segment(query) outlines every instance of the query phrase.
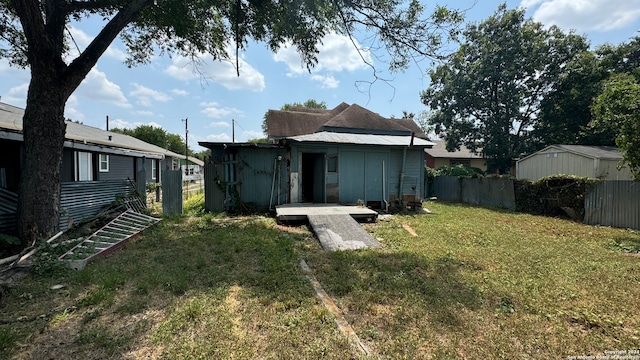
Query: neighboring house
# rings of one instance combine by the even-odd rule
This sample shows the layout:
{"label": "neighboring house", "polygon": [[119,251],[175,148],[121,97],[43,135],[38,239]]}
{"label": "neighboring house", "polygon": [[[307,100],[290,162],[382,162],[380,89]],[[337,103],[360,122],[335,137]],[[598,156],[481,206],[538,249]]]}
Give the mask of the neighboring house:
{"label": "neighboring house", "polygon": [[[421,131],[416,136],[417,125],[411,120],[404,119],[400,120],[388,119],[359,106],[342,103],[332,110],[295,108],[290,111],[269,110],[267,120],[269,142],[265,144],[241,143],[219,143],[201,142],[200,145],[211,149],[213,164],[220,164],[217,176],[221,184],[226,185],[226,206],[233,206],[235,193],[243,203],[250,203],[259,208],[270,207],[277,204],[310,202],[317,203],[363,203],[381,207],[399,200],[406,202],[420,202],[424,184],[423,149],[432,146]],[[221,204],[217,204],[210,209],[218,211]]]}
{"label": "neighboring house", "polygon": [[183,177],[183,181],[188,181],[192,182],[201,180],[203,176],[203,170],[204,162],[201,160],[193,157],[189,157],[187,166],[187,159],[179,159],[180,168],[182,171]]}
{"label": "neighboring house", "polygon": [[461,146],[460,149],[452,152],[447,151],[446,146],[446,141],[438,140],[433,142],[434,144],[432,148],[425,149],[425,165],[430,168],[439,168],[443,166],[458,165],[460,164],[478,168],[483,171],[487,171],[486,160],[480,155],[476,154],[468,149],[464,146]]}
{"label": "neighboring house", "polygon": [[[185,158],[183,155],[177,154],[127,135],[107,131],[77,123],[67,121],[61,171],[62,193],[62,206],[65,213],[70,214],[70,209],[65,207],[64,200],[67,197],[75,198],[69,192],[85,192],[87,196],[96,195],[103,191],[110,194],[121,190],[123,182],[160,182],[162,170],[171,168],[173,159]],[[23,109],[0,102],[0,191],[5,196],[14,199],[19,187],[22,154],[24,150],[22,129]],[[9,200],[13,204],[0,210],[0,223],[15,211],[15,200]],[[73,206],[78,208],[95,206],[92,201],[87,200],[85,205],[79,199]],[[139,172],[145,169],[145,179],[137,179]],[[61,219],[61,227],[66,224],[67,219]],[[77,214],[72,220],[80,220]],[[80,213],[86,216],[86,211]],[[0,230],[4,225],[0,224]]]}
{"label": "neighboring house", "polygon": [[617,165],[622,161],[622,156],[616,147],[604,146],[560,145],[551,145],[517,161],[516,166],[516,178],[521,179],[526,179],[534,181],[546,176],[562,174],[610,180],[632,180],[632,176],[628,166],[618,170]]}

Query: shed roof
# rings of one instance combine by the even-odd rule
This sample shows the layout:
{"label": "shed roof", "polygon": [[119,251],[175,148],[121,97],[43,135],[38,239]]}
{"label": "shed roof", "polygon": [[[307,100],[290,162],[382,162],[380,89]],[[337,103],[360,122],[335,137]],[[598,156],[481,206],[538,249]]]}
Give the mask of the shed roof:
{"label": "shed roof", "polygon": [[563,151],[586,157],[594,159],[622,160],[622,156],[617,147],[609,146],[599,146],[577,145],[551,145],[526,157],[518,161],[522,161],[539,153],[544,153],[555,150],[558,151]]}
{"label": "shed roof", "polygon": [[[410,146],[412,136],[408,135],[404,136],[390,135],[355,134],[349,133],[337,133],[324,131],[316,133],[291,137],[286,139],[293,142],[309,142],[330,143],[353,144],[367,145],[388,146]],[[413,140],[413,146],[425,147],[429,147],[433,145],[433,143],[422,138],[414,137]]]}
{"label": "shed roof", "polygon": [[363,133],[370,129],[372,133],[381,133],[385,132],[396,135],[410,135],[412,131],[418,137],[426,139],[426,135],[412,119],[389,119],[362,107],[356,104],[350,105],[343,102],[331,110],[323,109],[310,109],[294,107],[288,111],[280,110],[269,110],[267,116],[268,137],[273,139],[310,134],[317,132],[329,130],[347,132],[351,129],[358,130],[353,132]]}
{"label": "shed roof", "polygon": [[[116,148],[125,150],[130,156],[143,156],[146,154],[162,157],[167,156],[185,159],[184,155],[178,154],[158,146],[143,141],[131,136],[104,130],[94,127],[69,121],[66,121],[66,139],[84,144],[93,144],[105,148]],[[21,134],[23,129],[23,123],[24,109],[3,103],[0,103],[0,130],[6,130]]]}
{"label": "shed roof", "polygon": [[433,141],[434,145],[431,149],[425,149],[425,152],[429,155],[435,158],[444,158],[467,159],[482,159],[482,156],[471,151],[467,148],[465,146],[461,146],[460,149],[452,152],[447,151],[446,146],[446,142],[441,140]]}

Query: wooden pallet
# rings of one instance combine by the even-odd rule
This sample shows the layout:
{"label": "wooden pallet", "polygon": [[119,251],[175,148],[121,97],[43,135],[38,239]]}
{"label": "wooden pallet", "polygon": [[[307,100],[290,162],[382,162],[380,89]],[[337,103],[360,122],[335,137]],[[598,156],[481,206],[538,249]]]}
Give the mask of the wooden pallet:
{"label": "wooden pallet", "polygon": [[131,238],[142,231],[161,220],[161,219],[145,215],[132,210],[128,209],[103,227],[95,232],[80,243],[58,258],[66,263],[68,267],[79,270],[84,268],[88,263],[99,257],[107,255],[121,247]]}

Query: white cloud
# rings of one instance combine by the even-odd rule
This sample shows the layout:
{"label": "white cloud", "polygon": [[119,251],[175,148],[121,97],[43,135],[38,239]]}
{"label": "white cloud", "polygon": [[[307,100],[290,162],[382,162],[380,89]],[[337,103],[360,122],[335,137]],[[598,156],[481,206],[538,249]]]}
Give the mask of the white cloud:
{"label": "white cloud", "polygon": [[136,127],[133,123],[125,121],[121,119],[110,119],[109,121],[109,125],[110,129],[118,128],[121,129],[132,129]]}
{"label": "white cloud", "polygon": [[123,94],[120,87],[116,84],[108,80],[105,73],[93,68],[74,93],[80,97],[86,97],[92,99],[111,103],[119,107],[128,108],[133,107],[131,105]]}
{"label": "white cloud", "polygon": [[209,117],[214,118],[220,118],[227,117],[234,114],[239,115],[243,113],[241,110],[235,108],[221,107],[219,103],[213,102],[203,102],[199,105],[204,108],[200,111]]}
{"label": "white cloud", "polygon": [[200,78],[201,76],[205,79],[218,83],[230,90],[250,90],[258,92],[263,91],[265,87],[264,76],[257,70],[241,58],[238,61],[241,76],[237,76],[235,61],[215,61],[211,60],[210,56],[205,54],[200,54],[198,62],[194,63],[191,59],[185,57],[179,56],[172,59],[172,64],[164,71],[169,75],[180,80],[187,81]]}
{"label": "white cloud", "polygon": [[242,134],[246,139],[252,139],[263,138],[264,136],[265,135],[261,132],[253,131],[243,131]]}
{"label": "white cloud", "polygon": [[566,31],[574,28],[578,33],[586,32],[591,30],[604,31],[609,31],[622,28],[640,19],[640,0],[582,0],[578,1],[574,0],[521,0],[521,6],[529,8],[533,10],[532,8],[538,6],[533,15],[533,19],[543,23],[548,26],[552,25],[556,25]]}
{"label": "white cloud", "polygon": [[134,114],[144,116],[154,116],[154,113],[151,111],[144,111],[140,110],[142,111],[135,111]]}
{"label": "white cloud", "polygon": [[2,100],[3,102],[11,104],[15,106],[25,107],[26,105],[27,94],[29,83],[23,83],[23,84],[13,87],[9,89],[6,95],[3,95]]}
{"label": "white cloud", "polygon": [[76,95],[71,95],[67,101],[65,107],[65,118],[70,119],[74,121],[83,121],[85,117],[83,113],[79,111],[78,106],[78,99]]}
{"label": "white cloud", "polygon": [[172,89],[171,92],[176,95],[181,96],[187,96],[189,94],[186,90],[178,89]]}
{"label": "white cloud", "polygon": [[[317,57],[319,62],[312,70],[317,73],[322,71],[331,72],[338,72],[345,71],[352,72],[358,70],[368,68],[364,60],[369,63],[373,62],[371,55],[366,49],[357,50],[361,47],[356,41],[355,45],[348,36],[333,34],[327,34],[318,46],[319,53]],[[274,60],[278,62],[285,62],[291,74],[303,74],[308,72],[303,64],[300,56],[292,45],[287,45],[274,54]]]}
{"label": "white cloud", "polygon": [[[78,49],[83,52],[93,39],[93,38],[82,30],[72,26],[69,26],[68,29],[73,41],[71,42],[68,60],[72,57],[71,60],[79,55]],[[109,46],[105,52],[105,56],[113,58],[120,61],[124,61],[127,56],[125,52],[117,48],[113,46]]]}
{"label": "white cloud", "polygon": [[129,94],[137,99],[137,103],[144,106],[152,106],[152,102],[166,102],[172,99],[170,96],[162,92],[157,91],[138,84],[137,83],[133,83],[134,90],[129,93]]}
{"label": "white cloud", "polygon": [[215,142],[231,141],[231,137],[225,133],[221,133],[217,134],[210,134],[206,136],[206,141]]}
{"label": "white cloud", "polygon": [[163,128],[163,126],[157,123],[152,121],[148,122],[143,122],[135,121],[137,122],[132,122],[117,118],[118,119],[110,119],[109,121],[110,125],[110,129],[116,128],[127,129],[133,129],[139,126],[143,125],[147,125],[152,126],[158,128]]}
{"label": "white cloud", "polygon": [[29,70],[10,65],[9,61],[5,58],[0,58],[0,73],[4,78],[9,79],[15,79],[27,82],[30,80],[30,74]]}
{"label": "white cloud", "polygon": [[229,123],[224,121],[220,121],[218,122],[213,122],[208,125],[208,127],[230,127]]}
{"label": "white cloud", "polygon": [[338,87],[340,82],[337,80],[332,76],[311,75],[311,79],[320,83],[321,83],[323,88],[336,88]]}

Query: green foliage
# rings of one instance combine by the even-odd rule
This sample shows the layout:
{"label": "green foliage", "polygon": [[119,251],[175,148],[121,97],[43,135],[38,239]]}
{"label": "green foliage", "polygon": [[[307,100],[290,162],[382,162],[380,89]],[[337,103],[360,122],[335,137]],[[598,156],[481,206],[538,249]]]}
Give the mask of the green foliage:
{"label": "green foliage", "polygon": [[0,358],[9,359],[9,354],[11,354],[18,342],[24,336],[14,327],[0,327]]}
{"label": "green foliage", "polygon": [[14,245],[20,245],[21,243],[20,239],[17,238],[17,237],[5,234],[0,234],[0,248],[1,248],[7,245],[11,246]]}
{"label": "green foliage", "polygon": [[525,9],[508,10],[503,3],[495,14],[479,24],[469,24],[463,34],[463,40],[460,49],[447,58],[445,63],[430,71],[431,85],[421,94],[422,102],[434,111],[429,123],[434,126],[435,133],[446,140],[448,150],[458,149],[463,144],[472,151],[481,151],[487,159],[488,172],[508,173],[512,160],[525,152],[529,129],[536,125],[540,108],[540,99],[554,88],[565,64],[589,49],[585,39],[572,33],[565,34],[555,26],[546,29],[539,23],[524,19]]}
{"label": "green foliage", "polygon": [[63,254],[68,250],[70,246],[59,246],[54,248],[50,243],[43,242],[38,245],[38,250],[32,257],[33,263],[32,272],[37,275],[44,277],[54,278],[66,274],[69,270],[62,261],[59,260],[59,256]]}
{"label": "green foliage", "polygon": [[[115,128],[110,131],[131,136],[146,142],[179,154],[185,154],[186,146],[184,140],[180,135],[167,133],[163,128],[150,125],[140,125],[133,129],[126,129]],[[194,152],[188,148],[189,156],[194,156]]]}
{"label": "green foliage", "polygon": [[204,193],[194,195],[190,196],[187,200],[184,201],[183,205],[183,209],[185,214],[195,214],[204,212]]}
{"label": "green foliage", "polygon": [[160,184],[155,182],[148,182],[145,184],[146,192],[149,193],[155,193],[160,186]]}
{"label": "green foliage", "polygon": [[462,164],[456,165],[446,165],[439,168],[434,171],[434,176],[452,176],[466,178],[473,178],[484,177],[484,173],[480,168],[472,167]]}
{"label": "green foliage", "polygon": [[583,52],[570,60],[566,66],[565,71],[560,74],[556,86],[542,101],[538,124],[532,132],[532,139],[527,148],[527,153],[531,153],[553,144],[611,146],[615,145],[616,131],[599,131],[590,126],[592,115],[590,108],[592,101],[600,92],[602,88],[601,81],[608,75],[608,71],[602,65],[594,52]]}
{"label": "green foliage", "polygon": [[622,165],[628,165],[635,180],[640,180],[640,84],[632,74],[622,73],[612,76],[604,85],[604,90],[595,100],[593,105],[594,119],[594,126],[607,129],[614,129],[617,133],[616,143],[623,156]]}
{"label": "green foliage", "polygon": [[536,215],[559,216],[567,216],[581,221],[584,217],[584,200],[586,195],[589,191],[599,180],[581,177],[565,175],[555,175],[542,178],[534,182],[530,182],[525,180],[518,180],[514,183],[516,206],[516,210],[520,212],[524,212]]}

